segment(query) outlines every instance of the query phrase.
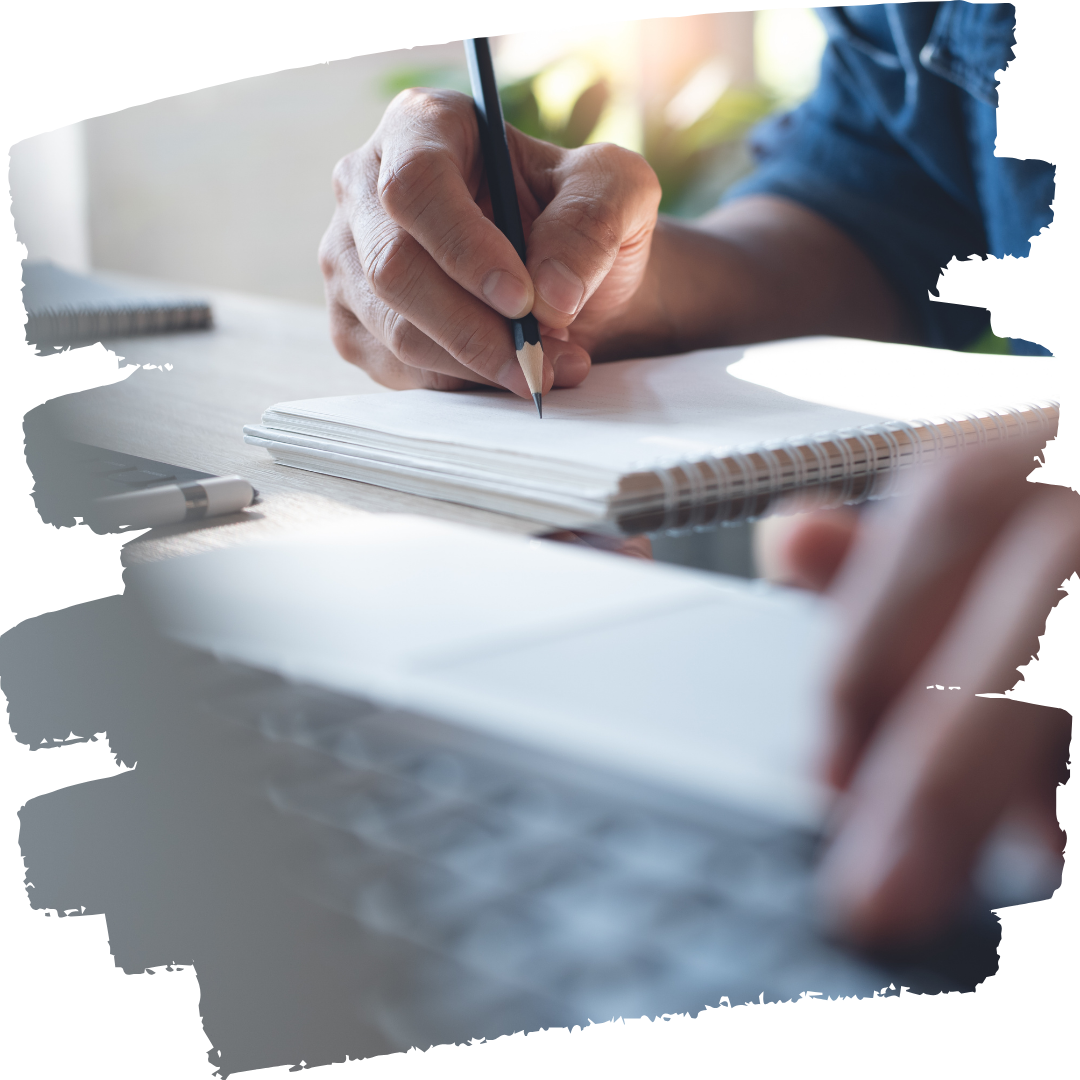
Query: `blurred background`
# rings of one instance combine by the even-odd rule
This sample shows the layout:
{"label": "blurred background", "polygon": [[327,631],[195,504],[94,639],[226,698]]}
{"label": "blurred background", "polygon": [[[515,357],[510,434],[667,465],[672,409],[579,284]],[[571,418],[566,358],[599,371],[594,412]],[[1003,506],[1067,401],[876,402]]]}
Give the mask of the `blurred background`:
{"label": "blurred background", "polygon": [[[17,234],[34,260],[48,259],[75,271],[102,269],[318,304],[324,300],[315,251],[334,208],[329,177],[336,161],[371,136],[388,101],[400,90],[417,84],[469,90],[462,46],[458,42],[280,72],[143,105],[29,139],[12,147],[10,177]],[[825,36],[810,8],[632,22],[494,39],[493,48],[509,122],[534,135],[568,146],[609,140],[645,154],[663,180],[665,212],[690,215],[706,210],[750,165],[742,140],[748,126],[768,112],[795,104],[813,89]]]}

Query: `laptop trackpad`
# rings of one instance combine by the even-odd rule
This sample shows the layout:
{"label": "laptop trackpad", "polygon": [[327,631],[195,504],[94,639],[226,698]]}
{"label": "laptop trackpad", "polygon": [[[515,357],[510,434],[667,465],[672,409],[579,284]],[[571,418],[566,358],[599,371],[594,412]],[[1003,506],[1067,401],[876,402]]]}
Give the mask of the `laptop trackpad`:
{"label": "laptop trackpad", "polygon": [[786,594],[740,596],[733,594],[509,644],[480,654],[426,660],[415,670],[427,687],[467,725],[646,777],[700,796],[736,803],[771,816],[811,826],[820,820],[827,796],[813,777],[823,733],[822,659],[829,637],[823,606]]}

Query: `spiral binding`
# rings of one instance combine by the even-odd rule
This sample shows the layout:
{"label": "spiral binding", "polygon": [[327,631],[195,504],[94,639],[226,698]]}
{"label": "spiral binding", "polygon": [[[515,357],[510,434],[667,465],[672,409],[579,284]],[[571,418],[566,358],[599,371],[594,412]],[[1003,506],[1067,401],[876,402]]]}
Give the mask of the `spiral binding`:
{"label": "spiral binding", "polygon": [[903,472],[967,448],[1036,434],[1050,440],[1056,432],[1060,405],[1054,401],[931,420],[893,421],[832,433],[823,433],[676,462],[654,473],[662,489],[662,506],[647,514],[639,512],[633,520],[648,517],[659,521],[646,531],[678,533],[753,520],[768,513],[780,498],[798,491],[805,507],[850,504],[890,496]]}
{"label": "spiral binding", "polygon": [[212,324],[212,313],[209,305],[204,301],[164,300],[140,302],[106,307],[59,306],[28,314],[25,333],[27,341],[38,346],[64,345],[98,341],[104,339],[209,328]]}

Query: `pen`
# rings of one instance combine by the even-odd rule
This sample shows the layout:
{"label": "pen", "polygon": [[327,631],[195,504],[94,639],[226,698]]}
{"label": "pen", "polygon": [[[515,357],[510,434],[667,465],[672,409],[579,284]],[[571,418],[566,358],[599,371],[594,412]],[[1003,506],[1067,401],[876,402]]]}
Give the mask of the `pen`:
{"label": "pen", "polygon": [[[495,78],[488,38],[477,38],[465,40],[466,56],[495,224],[511,242],[523,264],[526,260],[525,243],[502,111]],[[510,320],[516,354],[539,413],[542,418],[543,352],[536,318],[530,313],[521,318]]]}
{"label": "pen", "polygon": [[250,483],[237,475],[220,477],[208,477],[194,482],[160,484],[140,489],[94,499],[87,511],[85,521],[94,528],[109,529],[124,527],[144,528],[195,520],[234,512],[251,505],[257,494]]}

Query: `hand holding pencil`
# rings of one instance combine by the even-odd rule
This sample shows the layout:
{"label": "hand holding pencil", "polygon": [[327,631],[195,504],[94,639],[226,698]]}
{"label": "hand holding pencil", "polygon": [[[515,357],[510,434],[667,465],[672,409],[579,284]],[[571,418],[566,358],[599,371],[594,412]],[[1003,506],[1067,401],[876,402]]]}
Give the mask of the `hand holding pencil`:
{"label": "hand holding pencil", "polygon": [[631,334],[626,313],[645,310],[642,295],[660,196],[655,174],[638,154],[602,143],[568,151],[531,138],[510,127],[504,129],[516,179],[516,196],[527,246],[525,262],[493,221],[474,103],[470,97],[450,91],[408,90],[396,97],[369,143],[340,161],[333,176],[338,207],[320,248],[334,342],[341,354],[387,386],[457,389],[476,383],[502,386],[527,399],[533,396],[516,356],[509,320],[533,314],[539,327],[543,360],[541,391],[579,384],[588,374],[593,349],[612,341],[612,330]]}

